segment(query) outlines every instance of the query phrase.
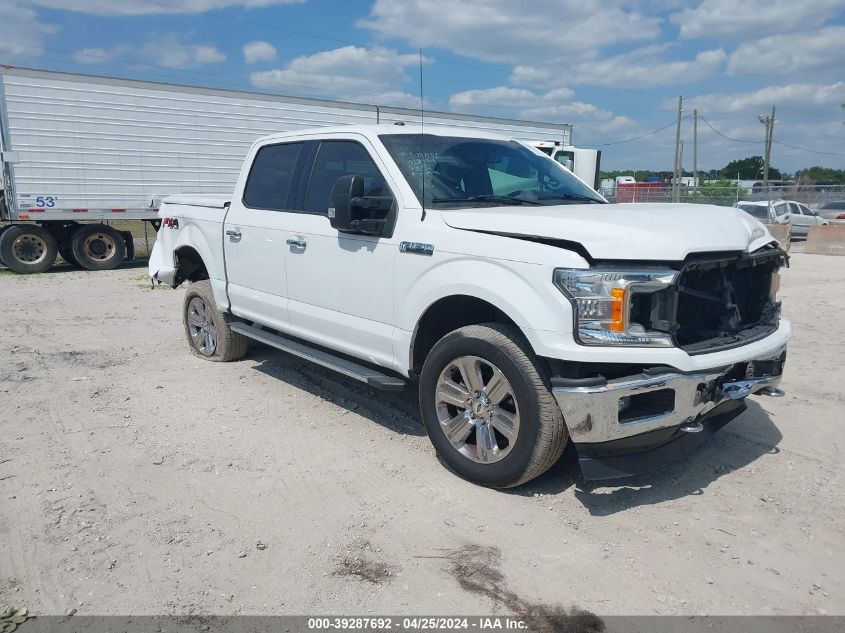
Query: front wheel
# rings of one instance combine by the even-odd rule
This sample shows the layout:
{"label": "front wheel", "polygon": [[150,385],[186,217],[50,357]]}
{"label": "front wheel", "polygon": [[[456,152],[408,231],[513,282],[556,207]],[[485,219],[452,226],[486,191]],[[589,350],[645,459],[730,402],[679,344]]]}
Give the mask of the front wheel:
{"label": "front wheel", "polygon": [[229,325],[232,319],[229,315],[220,311],[216,305],[211,285],[208,280],[192,283],[186,293],[183,308],[183,321],[189,345],[193,354],[206,360],[227,362],[240,359],[247,353],[247,338],[231,330]]}
{"label": "front wheel", "polygon": [[500,488],[516,486],[533,479],[548,469],[560,458],[568,438],[568,433],[560,410],[551,393],[548,374],[519,330],[504,324],[490,323],[463,327],[443,337],[430,352],[424,364],[420,380],[420,403],[422,415],[430,440],[445,463],[459,475],[478,484]]}

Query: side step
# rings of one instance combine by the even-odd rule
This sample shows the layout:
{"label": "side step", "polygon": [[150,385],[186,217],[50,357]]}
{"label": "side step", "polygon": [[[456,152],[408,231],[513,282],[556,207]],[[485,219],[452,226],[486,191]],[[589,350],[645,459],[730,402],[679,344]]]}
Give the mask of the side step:
{"label": "side step", "polygon": [[395,377],[335,355],[331,353],[262,329],[256,326],[252,326],[242,323],[231,323],[232,330],[249,338],[294,355],[342,374],[365,383],[373,387],[385,390],[403,390],[407,383],[399,377]]}

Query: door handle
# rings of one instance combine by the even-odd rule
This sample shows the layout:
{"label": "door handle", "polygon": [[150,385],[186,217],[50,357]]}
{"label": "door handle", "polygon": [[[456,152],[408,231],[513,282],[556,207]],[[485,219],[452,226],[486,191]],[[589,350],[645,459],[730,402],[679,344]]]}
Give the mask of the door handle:
{"label": "door handle", "polygon": [[301,237],[295,237],[293,238],[288,238],[286,241],[287,244],[296,248],[305,249],[307,245],[307,241]]}
{"label": "door handle", "polygon": [[241,238],[241,234],[240,230],[227,229],[225,233],[229,238],[231,242],[238,242]]}

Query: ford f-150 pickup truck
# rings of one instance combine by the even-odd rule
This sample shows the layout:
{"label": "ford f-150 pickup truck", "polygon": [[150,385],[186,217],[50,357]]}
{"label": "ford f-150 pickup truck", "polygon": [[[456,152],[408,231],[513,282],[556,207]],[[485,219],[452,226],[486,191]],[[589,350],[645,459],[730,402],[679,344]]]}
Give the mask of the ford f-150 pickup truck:
{"label": "ford f-150 pickup truck", "polygon": [[568,441],[573,443],[585,479],[608,479],[637,473],[679,456],[744,410],[748,394],[778,396],[791,325],[779,316],[778,280],[787,256],[760,222],[736,208],[679,204],[612,205],[564,167],[537,150],[508,139],[441,127],[432,133],[403,126],[349,126],[267,136],[252,145],[232,196],[173,195],[160,205],[161,226],[149,266],[152,279],[175,287],[189,280],[182,321],[193,354],[215,362],[242,359],[251,338],[386,390],[417,384],[422,419],[434,447],[448,467],[473,482],[494,487],[513,487],[540,475],[559,459]]}

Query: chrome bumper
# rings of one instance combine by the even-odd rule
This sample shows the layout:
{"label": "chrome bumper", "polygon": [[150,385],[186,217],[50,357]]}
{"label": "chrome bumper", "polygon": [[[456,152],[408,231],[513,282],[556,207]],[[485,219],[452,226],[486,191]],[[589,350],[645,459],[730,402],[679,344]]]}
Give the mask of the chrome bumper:
{"label": "chrome bumper", "polygon": [[603,384],[587,386],[553,386],[552,390],[560,408],[574,443],[600,443],[633,436],[664,428],[679,427],[682,431],[697,432],[703,428],[697,419],[727,400],[737,400],[753,394],[779,396],[784,394],[778,389],[786,352],[785,347],[775,353],[747,361],[744,373],[739,365],[690,374],[667,371],[651,375],[645,374],[611,380]]}

